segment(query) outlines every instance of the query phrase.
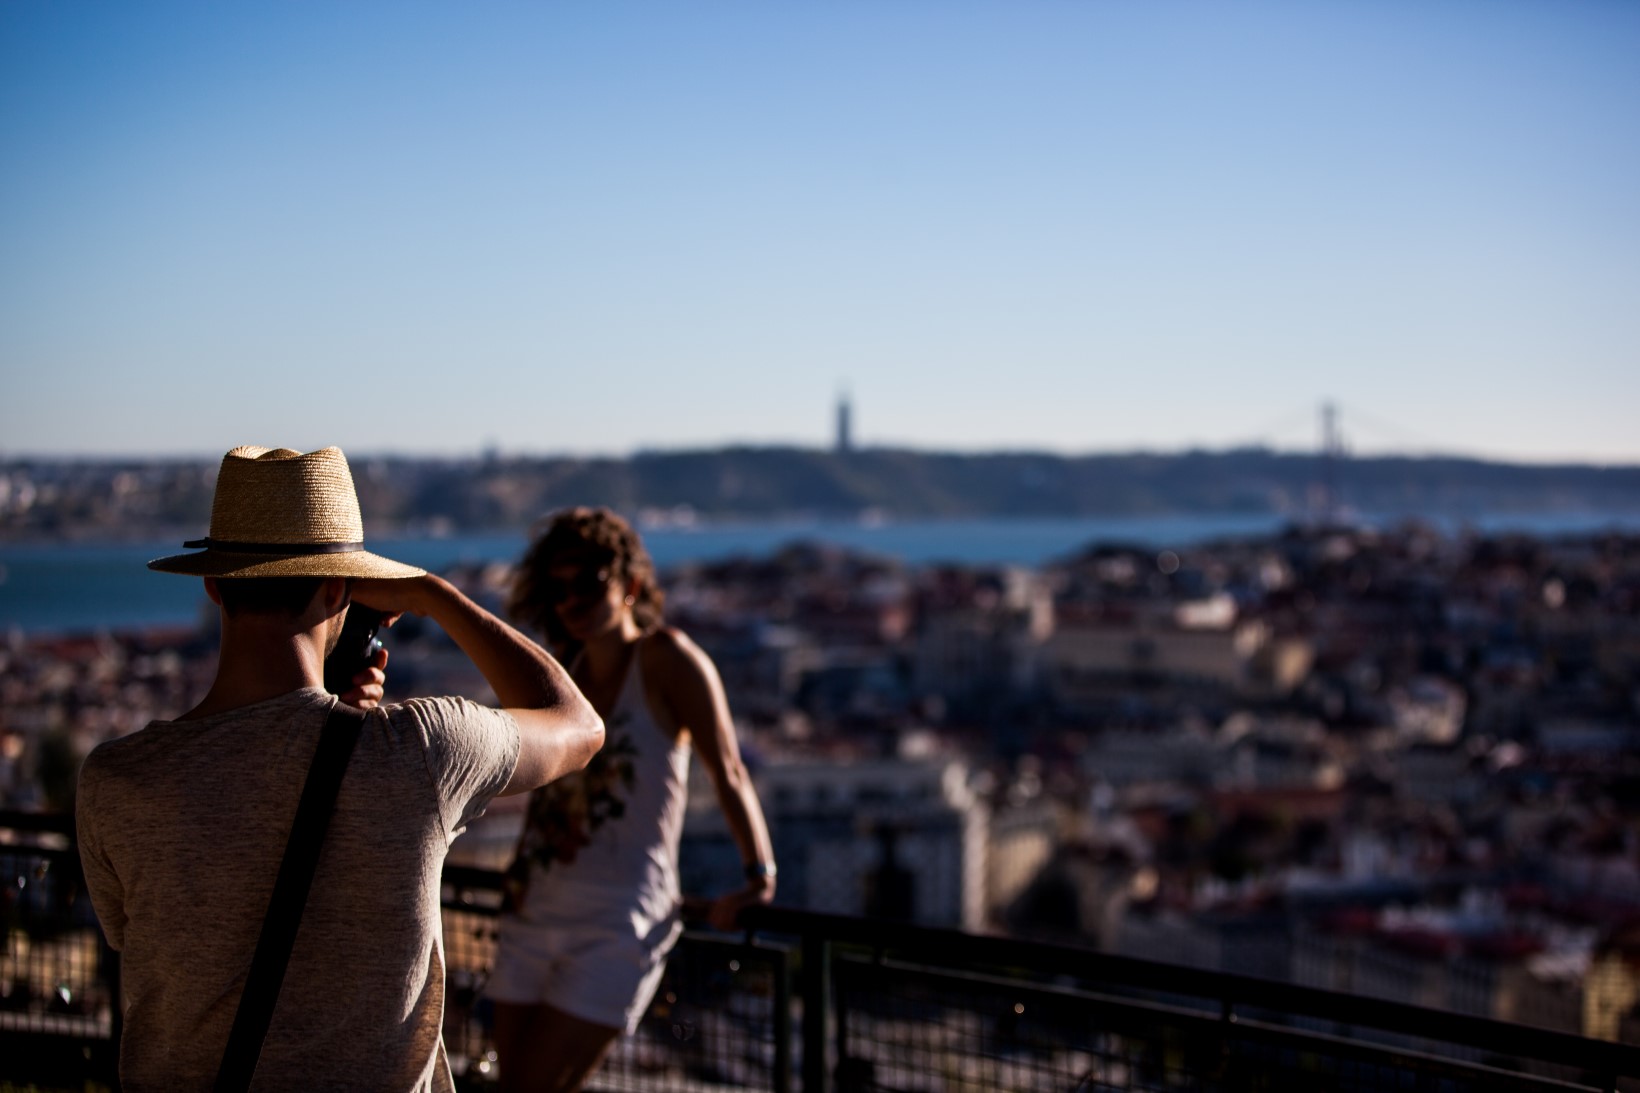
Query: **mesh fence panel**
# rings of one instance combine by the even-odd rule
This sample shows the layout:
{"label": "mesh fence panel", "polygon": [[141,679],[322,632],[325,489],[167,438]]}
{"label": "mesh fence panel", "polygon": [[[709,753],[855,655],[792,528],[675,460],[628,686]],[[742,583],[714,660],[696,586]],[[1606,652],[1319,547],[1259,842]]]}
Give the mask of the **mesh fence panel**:
{"label": "mesh fence panel", "polygon": [[1161,1001],[1031,985],[1024,977],[1004,981],[845,957],[834,964],[833,985],[837,1032],[836,1089],[841,1093],[987,1093],[1054,1091],[1242,1093],[1297,1090],[1321,1093],[1496,1093],[1601,1088],[1596,1078],[1508,1057],[1508,1044],[1455,1054],[1483,1057],[1475,1063],[1406,1046],[1392,1046],[1248,1020],[1235,1021]]}
{"label": "mesh fence panel", "polygon": [[[625,1091],[785,1089],[787,1069],[782,1052],[790,1040],[788,1014],[790,1009],[785,951],[686,933],[672,953],[657,995],[633,1035],[620,1038],[589,1086],[591,1090]],[[446,886],[444,917],[447,972],[445,1043],[458,1083],[468,1090],[486,1090],[495,1082],[497,1062],[491,1038],[494,1018],[482,991],[495,957],[499,892]]]}
{"label": "mesh fence panel", "polygon": [[0,1056],[8,1057],[0,1077],[45,1084],[62,1079],[68,1087],[110,1082],[113,1074],[114,997],[117,972],[113,955],[106,947],[84,890],[76,851],[65,835],[52,832],[10,833],[13,842],[0,844]]}
{"label": "mesh fence panel", "polygon": [[0,1028],[105,1037],[111,1034],[112,1016],[111,995],[107,979],[108,961],[95,918],[84,895],[74,851],[48,847],[0,846],[0,876],[5,880],[0,895],[0,924],[4,931],[4,946],[0,950]]}
{"label": "mesh fence panel", "polygon": [[784,986],[785,952],[687,934],[673,954],[655,1000],[633,1036],[621,1039],[590,1087],[597,1090],[782,1090],[786,1071],[780,1050],[789,1037],[781,1014],[790,1004]]}
{"label": "mesh fence panel", "polygon": [[460,902],[453,903],[447,893],[443,916],[446,963],[446,1004],[444,1022],[444,1042],[451,1066],[458,1080],[478,1089],[494,1079],[495,1056],[490,1038],[491,1024],[489,1005],[481,994],[494,960],[499,893],[464,893]]}

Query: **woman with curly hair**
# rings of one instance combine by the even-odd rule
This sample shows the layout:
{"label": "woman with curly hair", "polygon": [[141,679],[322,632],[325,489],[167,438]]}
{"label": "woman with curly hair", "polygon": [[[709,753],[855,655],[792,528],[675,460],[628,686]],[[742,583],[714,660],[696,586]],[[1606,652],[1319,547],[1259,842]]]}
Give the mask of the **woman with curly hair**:
{"label": "woman with curly hair", "polygon": [[680,933],[678,855],[691,751],[713,781],[719,803],[746,867],[746,885],[709,903],[707,919],[716,929],[731,930],[742,908],[772,900],[776,869],[763,812],[741,758],[723,687],[713,663],[686,635],[662,624],[663,597],[650,559],[632,526],[608,509],[576,508],[557,513],[539,530],[518,569],[507,607],[517,623],[540,631],[564,658],[578,686],[605,719],[606,745],[585,770],[534,791],[508,882],[508,903],[488,992],[493,1002],[502,1091],[576,1091],[599,1065],[619,1034],[633,1031],[658,986],[667,956]]}

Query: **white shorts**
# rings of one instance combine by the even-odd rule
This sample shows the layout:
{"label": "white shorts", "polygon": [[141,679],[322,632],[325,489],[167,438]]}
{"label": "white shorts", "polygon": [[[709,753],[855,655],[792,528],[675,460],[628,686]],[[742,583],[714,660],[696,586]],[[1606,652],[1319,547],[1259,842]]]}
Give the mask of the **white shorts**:
{"label": "white shorts", "polygon": [[635,936],[629,921],[542,924],[507,915],[500,919],[496,960],[485,992],[494,1002],[530,1005],[545,1004],[592,1023],[634,1032],[653,997],[664,972],[666,960],[682,928],[676,916],[657,924],[646,939]]}

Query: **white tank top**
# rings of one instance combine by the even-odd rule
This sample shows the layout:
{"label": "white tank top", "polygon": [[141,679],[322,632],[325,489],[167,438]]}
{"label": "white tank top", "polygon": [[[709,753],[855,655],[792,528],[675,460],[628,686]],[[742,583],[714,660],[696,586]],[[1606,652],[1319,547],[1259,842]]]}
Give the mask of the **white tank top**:
{"label": "white tank top", "polygon": [[605,722],[606,746],[585,771],[554,782],[532,794],[530,814],[534,820],[540,807],[555,817],[549,827],[536,823],[526,830],[521,846],[530,859],[529,877],[520,917],[545,923],[570,920],[586,925],[592,916],[607,917],[608,925],[616,926],[615,914],[629,914],[640,938],[674,915],[679,902],[678,851],[686,805],[690,747],[669,737],[651,714],[643,683],[641,646],[635,650],[616,702]]}

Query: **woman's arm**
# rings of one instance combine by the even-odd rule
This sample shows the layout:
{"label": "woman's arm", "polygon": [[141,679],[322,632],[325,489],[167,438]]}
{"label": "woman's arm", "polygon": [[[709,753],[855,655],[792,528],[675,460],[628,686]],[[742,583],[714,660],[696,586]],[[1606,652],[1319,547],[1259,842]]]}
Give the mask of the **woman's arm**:
{"label": "woman's arm", "polygon": [[695,752],[714,785],[718,801],[746,868],[746,882],[741,889],[712,900],[706,918],[716,930],[733,930],[743,907],[772,902],[776,886],[772,845],[761,805],[742,758],[721,680],[710,658],[683,633],[669,628],[657,631],[644,642],[644,675],[655,687],[678,731],[689,731]]}

